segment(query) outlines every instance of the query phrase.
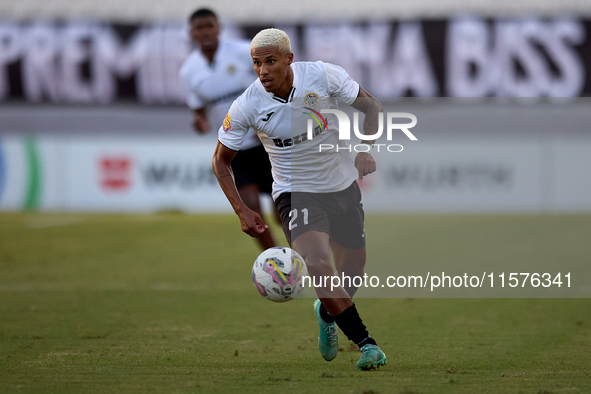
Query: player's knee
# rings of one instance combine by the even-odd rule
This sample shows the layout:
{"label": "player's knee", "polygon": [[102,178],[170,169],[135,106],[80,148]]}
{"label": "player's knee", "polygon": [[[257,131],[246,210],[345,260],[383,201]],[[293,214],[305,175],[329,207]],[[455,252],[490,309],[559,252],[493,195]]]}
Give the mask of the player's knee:
{"label": "player's knee", "polygon": [[350,262],[350,266],[353,268],[351,269],[363,271],[366,264],[366,260],[364,257],[363,259],[359,259],[356,261],[354,261]]}
{"label": "player's knee", "polygon": [[325,274],[332,275],[333,271],[331,263],[330,255],[324,254],[313,254],[305,258],[309,272],[313,274]]}
{"label": "player's knee", "polygon": [[348,265],[344,267],[344,272],[350,273],[352,275],[358,276],[362,276],[364,272],[365,262],[358,262],[354,264],[348,264]]}

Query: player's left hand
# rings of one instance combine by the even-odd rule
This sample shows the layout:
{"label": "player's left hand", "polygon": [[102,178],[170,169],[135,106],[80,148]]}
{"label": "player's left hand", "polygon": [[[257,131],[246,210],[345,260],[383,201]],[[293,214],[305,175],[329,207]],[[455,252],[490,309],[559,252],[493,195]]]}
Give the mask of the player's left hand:
{"label": "player's left hand", "polygon": [[376,168],[376,163],[371,154],[367,152],[359,152],[355,158],[355,166],[358,170],[358,180],[361,181],[363,180],[363,177],[376,171],[377,167]]}

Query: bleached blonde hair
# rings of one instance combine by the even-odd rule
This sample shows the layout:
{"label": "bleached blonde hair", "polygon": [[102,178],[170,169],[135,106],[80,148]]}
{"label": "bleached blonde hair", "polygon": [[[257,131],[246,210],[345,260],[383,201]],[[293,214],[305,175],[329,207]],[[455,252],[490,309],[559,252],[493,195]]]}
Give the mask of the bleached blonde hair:
{"label": "bleached blonde hair", "polygon": [[252,40],[250,46],[250,50],[263,47],[270,47],[274,46],[278,47],[279,51],[283,56],[291,52],[291,46],[289,38],[287,34],[283,31],[279,29],[272,28],[268,28],[260,31]]}

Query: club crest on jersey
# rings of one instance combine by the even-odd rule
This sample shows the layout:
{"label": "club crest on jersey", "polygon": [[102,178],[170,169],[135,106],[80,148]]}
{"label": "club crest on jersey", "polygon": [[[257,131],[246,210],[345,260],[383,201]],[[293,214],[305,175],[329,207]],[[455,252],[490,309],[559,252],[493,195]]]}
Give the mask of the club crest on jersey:
{"label": "club crest on jersey", "polygon": [[231,117],[228,112],[223,122],[222,128],[224,132],[227,132],[231,130]]}
{"label": "club crest on jersey", "polygon": [[237,70],[237,68],[234,64],[230,64],[227,68],[226,70],[226,74],[230,75],[234,74]]}
{"label": "club crest on jersey", "polygon": [[304,96],[303,101],[305,106],[314,108],[315,107],[319,104],[320,99],[318,94],[313,92],[309,92]]}

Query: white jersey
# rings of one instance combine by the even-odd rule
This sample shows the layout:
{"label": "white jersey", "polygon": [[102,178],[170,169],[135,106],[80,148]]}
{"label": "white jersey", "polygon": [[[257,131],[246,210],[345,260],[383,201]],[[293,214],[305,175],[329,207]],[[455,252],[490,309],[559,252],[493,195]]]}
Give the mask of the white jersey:
{"label": "white jersey", "polygon": [[[345,146],[345,142],[339,141],[334,116],[320,115],[320,109],[336,108],[338,102],[352,105],[359,93],[359,84],[352,80],[343,68],[332,64],[320,62],[298,62],[291,65],[294,77],[291,91],[288,98],[282,98],[266,91],[258,79],[233,103],[218,133],[220,143],[232,150],[239,150],[250,127],[255,130],[268,153],[271,162],[274,181],[272,198],[276,199],[281,193],[295,191],[323,193],[345,190],[356,179],[357,173],[351,153],[346,150],[319,151],[320,144],[330,144],[334,146]],[[313,126],[313,139],[308,139],[308,122],[309,118]]]}
{"label": "white jersey", "polygon": [[[256,78],[253,68],[249,42],[234,40],[220,40],[212,63],[203,55],[199,49],[194,50],[185,61],[180,70],[180,82],[187,95],[187,105],[192,109],[206,108],[208,121],[213,130],[218,130],[231,104]],[[252,129],[241,149],[245,150],[260,145],[260,141]]]}

